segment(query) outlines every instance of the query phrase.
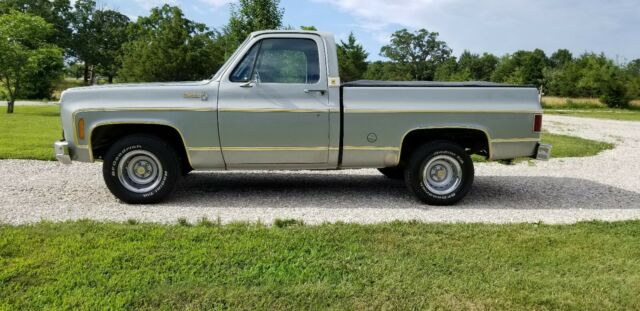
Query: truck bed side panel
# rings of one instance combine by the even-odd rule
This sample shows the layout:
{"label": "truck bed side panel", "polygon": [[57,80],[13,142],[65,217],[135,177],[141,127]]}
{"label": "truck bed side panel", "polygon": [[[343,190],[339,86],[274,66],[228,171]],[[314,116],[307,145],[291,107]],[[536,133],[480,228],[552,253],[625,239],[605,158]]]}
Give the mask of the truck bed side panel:
{"label": "truck bed side panel", "polygon": [[537,89],[525,87],[343,87],[344,120],[343,157],[342,167],[380,167],[395,166],[399,161],[402,142],[405,136],[413,130],[439,128],[466,128],[484,131],[489,141],[491,159],[496,160],[533,155],[541,134],[532,131],[534,114],[542,112]]}

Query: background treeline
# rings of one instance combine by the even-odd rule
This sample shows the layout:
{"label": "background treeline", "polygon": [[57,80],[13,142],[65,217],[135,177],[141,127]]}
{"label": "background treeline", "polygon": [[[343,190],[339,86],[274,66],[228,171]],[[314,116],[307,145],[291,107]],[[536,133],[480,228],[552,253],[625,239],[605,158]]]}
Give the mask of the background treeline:
{"label": "background treeline", "polygon": [[[187,19],[179,7],[166,5],[152,9],[148,16],[143,16],[134,21],[117,11],[97,7],[94,0],[77,0],[73,4],[68,0],[1,0],[0,5],[0,78],[0,90],[11,103],[17,98],[50,98],[55,86],[63,76],[81,79],[85,84],[123,82],[197,80],[209,78],[218,69],[250,32],[265,29],[294,29],[281,23],[285,11],[279,6],[279,0],[241,0],[232,5],[230,19],[224,28],[212,29],[203,24]],[[476,54],[465,51],[457,58],[437,33],[421,29],[413,33],[403,29],[393,34],[389,43],[381,48],[380,54],[389,61],[367,62],[368,54],[352,34],[344,41],[339,42],[338,53],[342,81],[362,79],[391,80],[431,80],[454,81],[480,80],[533,85],[543,88],[544,94],[567,97],[596,97],[612,107],[625,107],[630,99],[640,97],[640,59],[623,64],[615,62],[602,54],[589,53],[574,55],[562,49],[548,56],[542,50],[520,51],[500,57],[488,53]],[[313,25],[300,28],[314,30]]]}

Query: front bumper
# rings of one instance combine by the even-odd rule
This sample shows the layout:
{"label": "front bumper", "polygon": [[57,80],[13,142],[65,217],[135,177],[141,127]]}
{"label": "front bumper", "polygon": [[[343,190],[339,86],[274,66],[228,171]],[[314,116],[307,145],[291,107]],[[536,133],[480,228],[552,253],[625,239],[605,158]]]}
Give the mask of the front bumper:
{"label": "front bumper", "polygon": [[58,141],[54,143],[54,149],[56,158],[60,163],[65,164],[71,164],[72,162],[69,149],[69,145],[68,142],[64,141]]}
{"label": "front bumper", "polygon": [[548,144],[542,144],[538,143],[536,148],[535,159],[545,161],[550,159],[551,155],[551,153],[552,145]]}

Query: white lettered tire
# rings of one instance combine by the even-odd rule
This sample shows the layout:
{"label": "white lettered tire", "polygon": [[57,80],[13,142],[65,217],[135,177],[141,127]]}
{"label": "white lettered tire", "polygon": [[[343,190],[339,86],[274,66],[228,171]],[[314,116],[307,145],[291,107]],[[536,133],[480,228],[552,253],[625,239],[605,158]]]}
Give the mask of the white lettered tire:
{"label": "white lettered tire", "polygon": [[470,157],[460,145],[447,141],[434,141],[417,148],[412,154],[405,170],[405,181],[410,191],[421,201],[430,205],[452,205],[464,198],[471,188],[473,183],[474,175],[474,168],[473,163]]}
{"label": "white lettered tire", "polygon": [[131,204],[142,204],[157,203],[163,200],[171,194],[180,175],[180,162],[175,149],[158,137],[140,134],[128,136],[119,140],[110,147],[104,155],[103,170],[103,177],[108,188],[118,199]]}

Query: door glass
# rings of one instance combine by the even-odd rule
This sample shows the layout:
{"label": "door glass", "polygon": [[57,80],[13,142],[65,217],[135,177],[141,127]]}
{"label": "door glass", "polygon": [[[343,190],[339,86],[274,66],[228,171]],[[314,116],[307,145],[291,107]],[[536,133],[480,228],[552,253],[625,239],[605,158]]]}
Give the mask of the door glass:
{"label": "door glass", "polygon": [[246,82],[250,81],[257,53],[260,47],[260,43],[256,43],[244,57],[241,62],[237,65],[232,73],[229,78],[230,81],[235,82]]}
{"label": "door glass", "polygon": [[262,40],[260,50],[255,68],[255,73],[260,82],[265,83],[285,83],[314,84],[319,81],[319,63],[318,48],[316,42],[310,39],[282,38],[274,38]]}

